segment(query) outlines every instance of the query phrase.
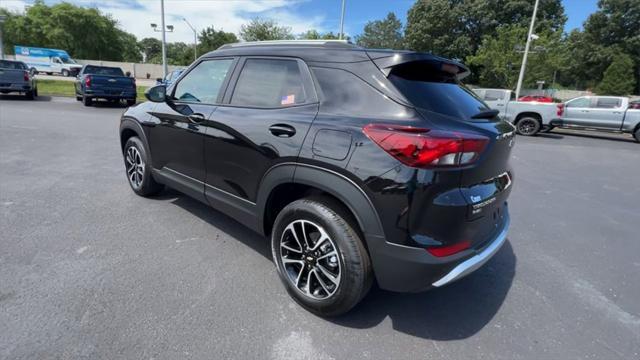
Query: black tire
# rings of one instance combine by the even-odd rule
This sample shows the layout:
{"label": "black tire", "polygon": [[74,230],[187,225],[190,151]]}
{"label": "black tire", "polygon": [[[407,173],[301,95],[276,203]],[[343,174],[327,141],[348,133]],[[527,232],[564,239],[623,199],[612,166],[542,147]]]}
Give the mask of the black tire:
{"label": "black tire", "polygon": [[540,130],[540,123],[539,119],[532,117],[522,117],[517,123],[516,126],[516,130],[519,135],[528,136],[533,136],[537,134]]}
{"label": "black tire", "polygon": [[34,94],[34,98],[37,97],[38,97],[38,91],[37,87],[36,87],[33,92]]}
{"label": "black tire", "polygon": [[76,100],[78,101],[82,101],[83,100],[82,96],[80,96],[76,95]]}
{"label": "black tire", "polygon": [[132,106],[136,104],[136,99],[128,99],[127,101],[126,99],[126,104],[128,107]]}
{"label": "black tire", "polygon": [[46,72],[47,75],[53,75],[53,73],[51,72]]}
{"label": "black tire", "polygon": [[[146,197],[154,195],[161,191],[164,187],[163,185],[156,182],[151,173],[152,168],[144,146],[141,140],[138,137],[134,136],[127,140],[124,147],[123,156],[125,167],[125,173],[128,182],[133,191],[138,195]],[[142,172],[142,176],[138,173],[133,177],[129,175],[134,172],[130,170],[132,154],[138,152],[142,165],[137,167],[136,172],[139,168]],[[133,155],[133,161],[138,165],[137,159]]]}
{"label": "black tire", "polygon": [[[373,280],[373,276],[370,259],[359,234],[357,226],[342,205],[329,198],[307,198],[292,202],[279,213],[275,221],[271,238],[272,256],[281,280],[290,296],[303,307],[311,312],[324,317],[338,316],[349,311],[368,293]],[[330,243],[324,241],[317,252],[306,252],[302,243],[298,242],[300,249],[305,252],[298,255],[305,261],[309,261],[309,255],[318,258],[310,262],[294,265],[290,264],[288,269],[284,266],[283,257],[294,253],[281,246],[281,240],[292,239],[291,231],[287,229],[290,225],[304,220],[308,227],[320,226],[328,236]],[[329,282],[330,278],[325,277],[322,286],[317,275],[311,276],[311,271],[315,271],[322,276],[322,271],[330,268],[332,262],[337,269],[339,282]],[[329,253],[336,252],[338,256],[322,259],[325,244]],[[317,293],[307,289],[307,280],[311,277]],[[301,288],[296,286],[294,277],[305,283]],[[313,231],[307,238],[311,240],[314,236]],[[326,283],[333,293],[329,294]],[[302,275],[305,269],[308,276]],[[282,235],[288,230],[287,236]],[[321,263],[328,260],[330,263]]]}
{"label": "black tire", "polygon": [[82,96],[82,101],[84,106],[91,106],[93,102],[91,98],[86,96]]}
{"label": "black tire", "polygon": [[64,69],[61,72],[62,76],[67,77],[71,76],[70,75],[70,72],[68,70]]}
{"label": "black tire", "polygon": [[28,100],[34,100],[35,98],[34,92],[32,89],[31,91],[27,91],[25,94],[25,98]]}
{"label": "black tire", "polygon": [[33,68],[30,68],[30,74],[33,75],[37,75],[38,73],[37,69],[35,67],[31,67]]}
{"label": "black tire", "polygon": [[640,127],[638,127],[634,133],[634,135],[633,135],[636,141],[640,143]]}
{"label": "black tire", "polygon": [[550,125],[546,125],[548,126],[543,126],[541,130],[539,131],[543,133],[548,133],[552,131],[555,127]]}

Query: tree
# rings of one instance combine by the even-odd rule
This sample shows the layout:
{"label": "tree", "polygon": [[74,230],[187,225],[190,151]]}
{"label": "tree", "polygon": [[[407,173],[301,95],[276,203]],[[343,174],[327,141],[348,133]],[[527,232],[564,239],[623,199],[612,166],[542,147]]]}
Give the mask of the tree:
{"label": "tree", "polygon": [[624,54],[616,57],[604,73],[603,79],[597,87],[596,92],[602,95],[610,95],[623,96],[631,94],[634,90],[636,83],[634,76],[629,76],[629,69],[633,68],[634,64],[633,59],[628,55]]}
{"label": "tree", "polygon": [[[339,35],[335,34],[332,32],[325,33],[323,34],[314,29],[311,29],[303,33],[298,36],[298,39],[313,40],[334,40],[339,39]],[[350,37],[346,37],[347,40]]]}
{"label": "tree", "polygon": [[[511,0],[498,1],[476,0],[418,0],[409,11],[407,18],[407,24],[405,33],[406,45],[413,50],[428,51],[448,57],[463,59],[475,53],[478,47],[486,36],[496,36],[499,25],[519,25],[525,27],[529,24],[533,10],[533,1]],[[562,29],[566,20],[561,0],[541,0],[537,17],[537,29],[543,29],[555,32]]]}
{"label": "tree", "polygon": [[201,31],[198,37],[199,41],[198,48],[198,53],[203,54],[216,49],[225,44],[238,42],[238,39],[234,33],[225,32],[221,30],[216,31],[213,26],[211,26],[206,28]]}
{"label": "tree", "polygon": [[369,21],[365,26],[362,34],[356,38],[356,43],[361,46],[368,48],[393,49],[402,49],[404,40],[402,30],[402,24],[393,12],[389,12],[385,19],[381,20]]}
{"label": "tree", "polygon": [[278,23],[272,20],[268,20],[255,18],[250,21],[250,24],[242,24],[239,35],[243,40],[248,41],[280,40],[294,39],[290,28],[278,25]]}
{"label": "tree", "polygon": [[13,45],[33,46],[64,49],[73,57],[81,59],[111,60],[118,61],[136,61],[141,57],[136,51],[135,40],[134,36],[118,28],[118,23],[109,15],[102,14],[98,9],[80,7],[64,2],[49,6],[45,4],[43,0],[38,0],[23,14],[13,13],[3,10],[7,17],[4,25],[5,47],[8,53],[13,52]]}
{"label": "tree", "polygon": [[138,48],[144,55],[144,62],[150,62],[150,59],[161,56],[162,48],[162,42],[155,38],[144,38],[138,42]]}

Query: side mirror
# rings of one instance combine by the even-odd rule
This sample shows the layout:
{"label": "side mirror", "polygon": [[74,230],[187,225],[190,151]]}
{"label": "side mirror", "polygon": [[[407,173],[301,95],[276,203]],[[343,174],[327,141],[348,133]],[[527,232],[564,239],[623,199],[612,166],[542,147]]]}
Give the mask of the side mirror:
{"label": "side mirror", "polygon": [[166,86],[164,85],[158,85],[151,87],[145,91],[145,96],[149,101],[154,102],[160,103],[166,101]]}

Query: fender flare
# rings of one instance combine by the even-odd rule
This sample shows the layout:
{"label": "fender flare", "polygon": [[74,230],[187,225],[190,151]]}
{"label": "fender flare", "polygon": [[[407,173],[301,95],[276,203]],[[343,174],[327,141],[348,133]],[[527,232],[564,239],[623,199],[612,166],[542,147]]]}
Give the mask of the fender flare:
{"label": "fender flare", "polygon": [[258,194],[257,203],[259,212],[258,216],[260,229],[264,229],[265,209],[270,194],[277,186],[289,182],[310,186],[321,190],[335,197],[345,204],[355,217],[368,243],[371,236],[376,237],[384,237],[384,231],[377,212],[371,200],[364,190],[354,181],[342,174],[322,167],[301,163],[280,163],[269,169],[261,182]]}
{"label": "fender flare", "polygon": [[135,118],[127,117],[123,117],[120,124],[119,131],[119,138],[121,145],[121,149],[123,150],[125,145],[122,141],[121,137],[124,130],[131,130],[135,132],[141,139],[145,148],[145,151],[149,160],[151,164],[153,164],[152,157],[148,142],[147,135],[142,126]]}

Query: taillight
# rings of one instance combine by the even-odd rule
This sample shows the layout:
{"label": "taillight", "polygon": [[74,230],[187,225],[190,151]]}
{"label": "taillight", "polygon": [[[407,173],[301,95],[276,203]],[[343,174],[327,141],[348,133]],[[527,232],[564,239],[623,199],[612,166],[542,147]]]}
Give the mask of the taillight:
{"label": "taillight", "polygon": [[86,76],[84,82],[85,80],[85,86],[87,87],[91,87],[91,76]]}
{"label": "taillight", "polygon": [[28,71],[24,71],[23,76],[24,81],[28,81],[26,82],[30,81],[30,76]]}
{"label": "taillight", "polygon": [[427,251],[434,256],[439,257],[443,257],[452,255],[460,252],[467,249],[471,246],[471,241],[462,241],[464,242],[457,243],[453,245],[436,247],[426,248]]}
{"label": "taillight", "polygon": [[564,111],[564,104],[558,104],[557,107],[557,116],[562,116]]}
{"label": "taillight", "polygon": [[470,164],[477,160],[489,141],[487,137],[468,133],[417,128],[408,126],[369,124],[363,128],[364,133],[373,141],[388,153],[403,163],[412,167],[425,168],[457,166]]}

